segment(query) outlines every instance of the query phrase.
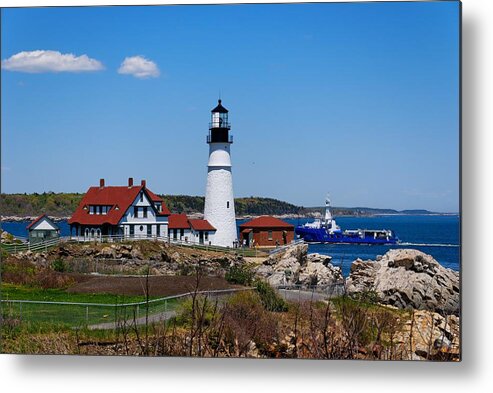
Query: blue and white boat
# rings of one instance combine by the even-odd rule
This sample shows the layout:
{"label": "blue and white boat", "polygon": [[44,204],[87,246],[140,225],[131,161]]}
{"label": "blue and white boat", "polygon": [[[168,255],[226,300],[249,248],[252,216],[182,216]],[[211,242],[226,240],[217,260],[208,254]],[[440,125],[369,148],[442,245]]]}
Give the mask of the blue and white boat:
{"label": "blue and white boat", "polygon": [[295,233],[306,242],[313,243],[333,243],[356,244],[396,244],[400,241],[392,230],[382,229],[369,230],[369,229],[343,230],[337,225],[330,212],[330,199],[328,195],[325,202],[325,214],[323,220],[317,218],[315,221],[299,225],[295,229]]}

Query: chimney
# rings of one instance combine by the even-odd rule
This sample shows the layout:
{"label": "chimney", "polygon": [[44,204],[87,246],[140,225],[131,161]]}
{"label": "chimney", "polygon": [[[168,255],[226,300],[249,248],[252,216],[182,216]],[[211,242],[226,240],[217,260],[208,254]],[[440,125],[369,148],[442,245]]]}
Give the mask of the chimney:
{"label": "chimney", "polygon": [[128,187],[132,187],[133,185],[133,178],[131,177],[129,178],[128,179]]}
{"label": "chimney", "polygon": [[102,178],[100,180],[100,188],[103,188],[105,185],[105,180],[106,179]]}
{"label": "chimney", "polygon": [[141,182],[141,186],[145,188],[146,186],[146,180],[142,180]]}

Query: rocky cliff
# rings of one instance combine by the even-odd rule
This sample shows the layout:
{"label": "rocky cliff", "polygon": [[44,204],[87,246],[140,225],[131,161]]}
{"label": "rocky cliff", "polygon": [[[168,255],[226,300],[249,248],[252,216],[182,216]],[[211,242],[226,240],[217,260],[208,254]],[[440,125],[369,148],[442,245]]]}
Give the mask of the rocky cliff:
{"label": "rocky cliff", "polygon": [[308,244],[300,244],[288,248],[284,251],[272,255],[267,259],[257,268],[255,272],[258,277],[264,279],[270,284],[274,286],[284,286],[299,285],[302,287],[317,286],[321,288],[330,286],[339,283],[343,281],[342,273],[340,267],[334,267],[330,262],[332,257],[318,254],[307,254]]}
{"label": "rocky cliff", "polygon": [[443,267],[431,256],[417,250],[409,249],[389,250],[384,256],[374,261],[370,260],[366,261],[358,259],[352,263],[349,277],[347,281],[347,291],[349,295],[367,292],[375,292],[380,302],[402,308],[411,308],[432,310],[442,314],[459,314],[460,302],[460,295],[459,273]]}

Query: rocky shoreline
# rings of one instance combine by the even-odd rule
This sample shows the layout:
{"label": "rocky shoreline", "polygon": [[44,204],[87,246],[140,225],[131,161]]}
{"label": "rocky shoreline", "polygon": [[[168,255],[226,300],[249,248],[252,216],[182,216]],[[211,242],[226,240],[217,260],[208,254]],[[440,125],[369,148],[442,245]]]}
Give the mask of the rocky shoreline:
{"label": "rocky shoreline", "polygon": [[181,275],[191,273],[200,265],[205,274],[224,276],[231,266],[249,266],[255,276],[275,287],[294,287],[307,289],[316,287],[319,291],[337,290],[337,294],[345,294],[354,298],[371,296],[379,303],[403,309],[429,310],[444,315],[460,315],[460,286],[459,273],[443,267],[431,256],[415,249],[393,249],[373,260],[364,261],[359,258],[352,262],[349,276],[344,279],[341,268],[332,265],[330,256],[313,253],[309,254],[307,243],[294,245],[281,252],[275,253],[263,259],[255,257],[253,262],[249,259],[237,254],[212,253],[201,250],[181,248],[162,242],[141,241],[129,243],[63,244],[47,252],[38,253],[24,252],[11,256],[19,260],[27,260],[37,265],[45,267],[55,260],[61,258],[68,263],[96,260],[121,261],[121,272],[134,272],[147,266],[151,267],[151,274],[164,275]]}
{"label": "rocky shoreline", "polygon": [[[14,222],[33,221],[40,216],[0,216],[0,220],[3,222]],[[49,218],[53,221],[62,221],[70,219],[70,217],[62,216],[51,216],[50,214]]]}
{"label": "rocky shoreline", "polygon": [[[391,250],[373,260],[356,259],[352,264],[349,277],[343,278],[341,268],[332,265],[330,256],[313,253],[308,254],[308,244],[298,244],[264,258],[250,258],[235,254],[228,254],[178,247],[163,242],[138,241],[129,243],[94,243],[88,244],[64,243],[45,252],[35,253],[28,251],[8,256],[8,262],[21,265],[32,264],[42,270],[52,268],[57,264],[68,270],[56,270],[74,273],[89,273],[131,275],[148,273],[157,276],[179,276],[194,275],[199,266],[204,275],[214,277],[225,277],[232,267],[250,269],[254,276],[276,288],[295,288],[309,295],[312,289],[335,297],[334,302],[328,302],[331,312],[336,312],[337,298],[357,304],[360,311],[347,310],[349,318],[371,318],[371,315],[392,316],[389,320],[384,318],[381,323],[396,323],[395,330],[391,339],[397,349],[406,353],[405,358],[409,360],[447,360],[460,358],[460,286],[459,273],[443,267],[432,257],[418,250],[408,249]],[[356,358],[379,357],[379,347],[373,346],[373,355],[363,348],[359,348]],[[299,298],[310,303],[314,300],[309,296]],[[289,347],[291,338],[284,343]]]}

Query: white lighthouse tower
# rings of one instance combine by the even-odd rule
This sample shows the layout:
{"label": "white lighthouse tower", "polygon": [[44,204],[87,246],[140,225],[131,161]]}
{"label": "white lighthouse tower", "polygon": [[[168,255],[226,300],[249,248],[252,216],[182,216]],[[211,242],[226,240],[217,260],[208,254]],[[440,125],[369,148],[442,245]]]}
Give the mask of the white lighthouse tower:
{"label": "white lighthouse tower", "polygon": [[233,142],[233,138],[229,135],[230,127],[228,120],[228,110],[222,106],[221,100],[218,100],[218,104],[212,111],[211,121],[207,138],[207,142],[209,145],[209,152],[208,171],[204,212],[204,217],[210,224],[216,228],[216,232],[211,240],[213,244],[226,247],[233,247],[237,239],[237,230],[236,225],[234,201],[230,151],[230,147]]}

